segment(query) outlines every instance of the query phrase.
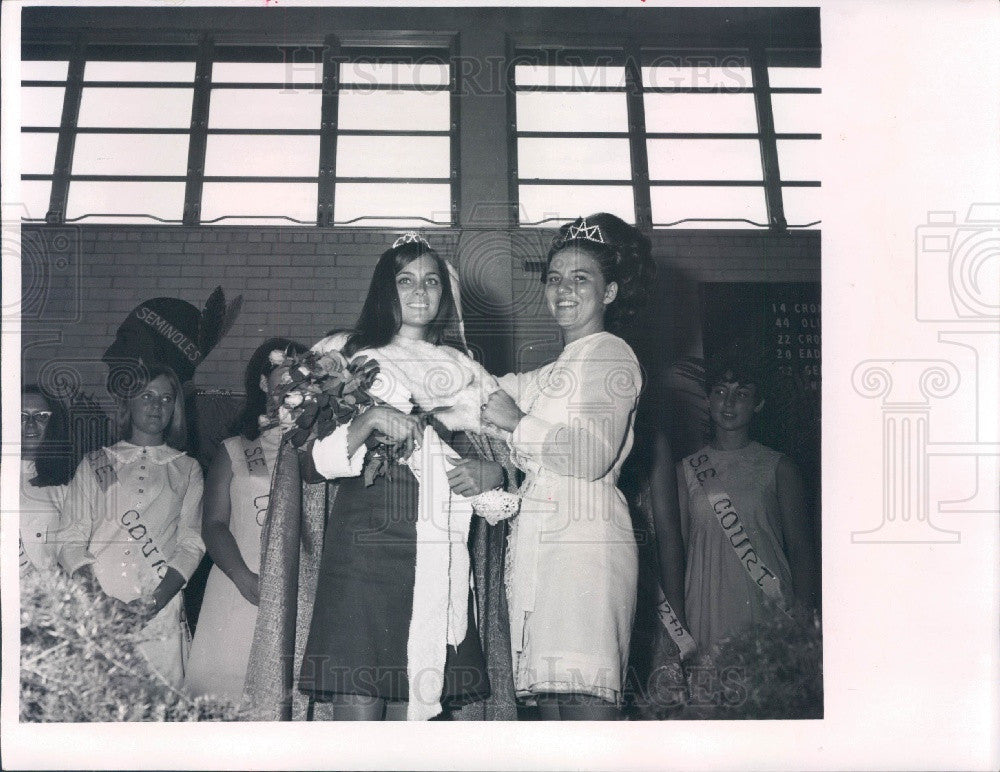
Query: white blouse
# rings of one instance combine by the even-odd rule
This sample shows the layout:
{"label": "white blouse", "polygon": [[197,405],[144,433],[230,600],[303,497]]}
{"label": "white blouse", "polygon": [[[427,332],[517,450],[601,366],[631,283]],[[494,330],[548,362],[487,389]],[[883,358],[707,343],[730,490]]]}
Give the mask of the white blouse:
{"label": "white blouse", "polygon": [[19,564],[22,572],[33,566],[42,569],[50,569],[56,567],[56,550],[58,546],[58,531],[61,507],[66,494],[67,485],[59,485],[36,487],[29,482],[38,474],[34,460],[22,459],[20,467],[20,515],[19,519],[20,549]]}
{"label": "white blouse", "polygon": [[205,551],[201,536],[203,477],[198,463],[191,457],[166,445],[144,447],[121,441],[112,446],[89,456],[82,461],[69,485],[63,513],[59,561],[70,574],[85,564],[93,564],[95,575],[106,593],[127,602],[152,592],[169,569],[174,567],[187,582],[196,569]]}

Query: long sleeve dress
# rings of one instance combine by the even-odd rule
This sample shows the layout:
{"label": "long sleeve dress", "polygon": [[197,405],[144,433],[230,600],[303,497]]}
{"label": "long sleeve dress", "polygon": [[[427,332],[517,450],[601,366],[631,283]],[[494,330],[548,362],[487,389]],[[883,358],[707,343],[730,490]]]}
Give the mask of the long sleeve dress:
{"label": "long sleeve dress", "polygon": [[[237,701],[242,697],[258,608],[245,599],[231,579],[216,564],[209,575],[188,663],[184,690],[193,695],[209,694]],[[252,441],[240,436],[227,438],[219,451],[227,454],[233,472],[229,487],[230,507],[230,529],[240,553],[249,570],[256,573],[260,570],[261,533],[268,510],[271,480],[281,440],[282,427],[273,427]]]}
{"label": "long sleeve dress", "polygon": [[[150,595],[171,567],[178,571],[186,582],[192,575],[204,554],[201,530],[202,471],[196,460],[166,445],[144,447],[121,442],[88,455],[80,464],[68,488],[61,523],[59,561],[70,575],[85,564],[92,564],[95,575],[104,593],[126,603]],[[137,645],[153,671],[176,688],[182,683],[190,639],[183,613],[183,598],[179,592],[136,636]]]}
{"label": "long sleeve dress", "polygon": [[[360,476],[367,451],[363,444],[351,457],[347,453],[348,423],[313,445],[312,457],[317,473],[340,484],[326,530],[311,626],[299,676],[299,689],[321,700],[335,694],[355,694],[408,703],[408,719],[430,718],[446,704],[456,706],[486,698],[491,690],[472,603],[468,541],[472,508],[471,501],[450,491],[445,473],[444,457],[458,454],[428,426],[419,451],[368,487]],[[411,398],[428,408],[438,390],[441,405],[460,405],[461,421],[478,421],[479,390],[486,375],[470,358],[452,349],[413,341],[399,341],[377,350],[361,352],[378,360],[381,370],[374,390],[387,403],[407,413],[412,407]],[[340,349],[344,337],[340,336],[317,343],[316,350]]]}
{"label": "long sleeve dress", "polygon": [[515,463],[525,472],[520,513],[513,521],[508,558],[508,589],[515,685],[519,698],[547,692],[592,694],[613,703],[620,702],[636,600],[637,548],[626,500],[616,485],[621,467],[632,446],[634,415],[642,380],[638,363],[629,345],[611,333],[599,332],[568,344],[556,361],[530,373],[505,375],[499,382],[526,414],[512,432],[510,442]]}

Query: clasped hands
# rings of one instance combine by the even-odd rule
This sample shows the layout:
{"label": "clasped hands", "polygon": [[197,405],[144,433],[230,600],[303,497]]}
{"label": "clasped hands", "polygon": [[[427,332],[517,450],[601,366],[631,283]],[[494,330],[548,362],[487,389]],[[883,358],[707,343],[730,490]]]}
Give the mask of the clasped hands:
{"label": "clasped hands", "polygon": [[176,593],[172,591],[167,598],[168,585],[173,584],[169,572],[176,572],[174,568],[168,569],[168,574],[157,588],[150,595],[145,595],[128,602],[123,601],[105,593],[95,575],[92,564],[86,564],[77,570],[73,576],[92,594],[96,595],[101,594],[106,595],[112,608],[118,610],[126,621],[137,627],[143,626],[153,619]]}
{"label": "clasped hands", "polygon": [[[364,430],[368,435],[369,439],[396,447],[398,458],[405,459],[420,445],[427,417],[419,414],[407,414],[387,405],[377,405],[366,411],[357,419],[365,422]],[[500,464],[482,459],[469,459],[447,458],[453,466],[447,470],[449,485],[452,491],[460,495],[470,497],[495,488],[503,484],[503,470]]]}
{"label": "clasped hands", "polygon": [[501,430],[507,432],[512,432],[520,421],[526,414],[517,405],[513,398],[505,391],[499,389],[491,394],[481,408],[481,417],[485,432],[496,435]]}

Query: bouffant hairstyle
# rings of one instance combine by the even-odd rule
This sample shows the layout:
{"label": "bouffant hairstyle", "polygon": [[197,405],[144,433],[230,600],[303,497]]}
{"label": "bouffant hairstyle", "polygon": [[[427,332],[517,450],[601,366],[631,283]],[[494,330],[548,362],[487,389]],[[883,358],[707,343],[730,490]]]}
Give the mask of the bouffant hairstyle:
{"label": "bouffant hairstyle", "polygon": [[[650,240],[637,229],[614,215],[602,212],[579,218],[561,227],[548,252],[546,265],[563,249],[573,246],[588,254],[597,262],[606,283],[615,282],[618,286],[617,296],[605,309],[604,325],[606,330],[619,335],[628,331],[638,312],[647,304],[654,288],[656,269],[652,258]],[[547,281],[547,269],[542,275],[542,283]]]}
{"label": "bouffant hairstyle", "polygon": [[447,342],[446,338],[454,337],[454,326],[458,318],[447,262],[419,236],[391,247],[382,254],[374,270],[366,299],[356,325],[345,346],[343,353],[350,358],[359,350],[384,346],[391,342],[399,331],[402,323],[402,315],[396,283],[396,275],[409,263],[424,256],[434,259],[441,280],[442,292],[438,313],[425,332],[425,340],[436,345]]}
{"label": "bouffant hairstyle", "polygon": [[268,394],[260,388],[260,377],[268,378],[276,367],[269,359],[271,351],[279,350],[290,356],[302,353],[307,350],[305,346],[289,339],[281,337],[273,337],[262,343],[254,352],[248,362],[244,375],[245,400],[240,413],[231,429],[232,433],[241,435],[250,440],[256,440],[261,434],[258,418],[266,411]]}
{"label": "bouffant hairstyle", "polygon": [[767,399],[772,390],[772,375],[766,367],[761,364],[762,356],[744,347],[732,347],[709,358],[706,367],[704,387],[707,395],[717,384],[731,382],[746,386],[753,385],[756,391],[757,402]]}

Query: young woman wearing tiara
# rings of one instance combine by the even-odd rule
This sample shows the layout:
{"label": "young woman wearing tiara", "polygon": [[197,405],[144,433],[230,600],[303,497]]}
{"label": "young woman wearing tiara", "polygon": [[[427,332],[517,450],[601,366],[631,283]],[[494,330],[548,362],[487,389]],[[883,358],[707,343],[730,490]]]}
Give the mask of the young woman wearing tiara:
{"label": "young woman wearing tiara", "polygon": [[547,307],[561,329],[565,346],[557,361],[529,373],[501,377],[501,391],[492,394],[483,408],[483,420],[508,436],[514,462],[525,472],[520,513],[514,520],[508,564],[508,592],[515,685],[518,697],[538,703],[543,720],[618,719],[636,597],[637,553],[628,507],[615,482],[632,444],[634,414],[643,379],[631,346],[614,333],[624,332],[651,288],[654,269],[648,239],[617,217],[602,212],[563,226],[551,247],[543,278]]}
{"label": "young woman wearing tiara", "polygon": [[[490,539],[472,516],[476,496],[504,484],[502,465],[481,456],[459,460],[460,453],[474,456],[467,436],[481,432],[480,406],[497,382],[464,352],[445,343],[448,333],[461,346],[453,278],[447,263],[416,233],[400,237],[378,260],[361,316],[352,332],[332,334],[313,347],[318,351],[339,351],[349,359],[361,353],[378,361],[380,371],[372,390],[380,402],[314,444],[306,460],[323,479],[339,482],[323,528],[309,531],[309,502],[302,500],[300,515],[291,514],[280,460],[265,537],[261,614],[272,593],[300,606],[298,620],[277,608],[286,628],[298,624],[295,643],[306,640],[296,672],[283,674],[282,688],[294,688],[310,697],[307,717],[337,720],[428,719],[462,706],[491,704],[475,718],[514,718],[508,645],[498,606],[503,529]],[[317,577],[300,571],[297,596],[287,588],[296,578],[272,582],[270,569],[281,570],[267,555],[287,543],[292,560],[299,561],[298,543],[323,542]],[[247,690],[257,716],[267,715],[260,704],[268,679],[259,654],[284,633],[270,633],[267,618],[258,627]],[[393,445],[400,462],[372,482],[360,477],[367,455],[384,451],[378,446]],[[309,624],[302,624],[303,588],[314,582],[315,594]],[[484,592],[484,561],[497,566],[492,600]],[[478,548],[485,561],[470,560],[470,533],[493,547]],[[288,637],[277,644],[278,657],[288,655]],[[287,535],[300,525],[305,536],[292,540]],[[476,604],[470,591],[470,569],[475,579]]]}

